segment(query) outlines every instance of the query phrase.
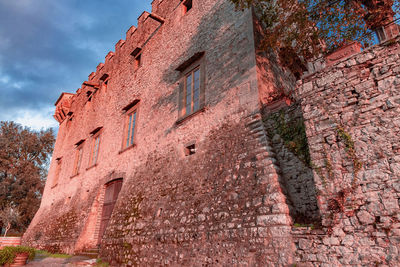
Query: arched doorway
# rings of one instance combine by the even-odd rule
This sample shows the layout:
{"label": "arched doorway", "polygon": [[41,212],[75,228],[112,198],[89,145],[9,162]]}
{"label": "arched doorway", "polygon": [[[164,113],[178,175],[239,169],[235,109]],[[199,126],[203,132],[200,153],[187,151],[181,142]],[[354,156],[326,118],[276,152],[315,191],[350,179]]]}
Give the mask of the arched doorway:
{"label": "arched doorway", "polygon": [[98,242],[100,243],[105,231],[107,227],[113,211],[116,202],[118,198],[119,192],[121,191],[123,179],[116,179],[106,184],[104,200],[104,203],[102,208],[100,229]]}

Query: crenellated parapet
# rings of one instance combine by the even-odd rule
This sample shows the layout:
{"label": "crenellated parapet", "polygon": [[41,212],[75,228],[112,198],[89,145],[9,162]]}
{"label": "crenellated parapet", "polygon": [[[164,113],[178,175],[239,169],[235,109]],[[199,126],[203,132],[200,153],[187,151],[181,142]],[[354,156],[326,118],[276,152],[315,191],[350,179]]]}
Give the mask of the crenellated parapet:
{"label": "crenellated parapet", "polygon": [[152,13],[158,14],[159,15],[163,17],[169,17],[167,16],[171,13],[185,1],[179,0],[153,0],[152,5]]}
{"label": "crenellated parapet", "polygon": [[[91,101],[91,96],[99,90],[106,89],[107,87],[108,80],[112,78],[112,72],[115,67],[114,64],[120,64],[121,61],[132,61],[132,64],[135,65],[145,48],[146,45],[158,30],[165,22],[165,17],[169,14],[174,12],[185,1],[175,0],[155,0],[152,4],[152,13],[145,11],[137,18],[137,26],[131,26],[126,33],[125,40],[121,39],[115,45],[115,52],[111,51],[105,56],[105,60],[97,65],[96,70],[89,75],[87,81],[83,82],[81,87],[77,91],[76,97],[80,99],[76,104],[81,105],[87,101]],[[57,117],[62,121],[61,117]]]}

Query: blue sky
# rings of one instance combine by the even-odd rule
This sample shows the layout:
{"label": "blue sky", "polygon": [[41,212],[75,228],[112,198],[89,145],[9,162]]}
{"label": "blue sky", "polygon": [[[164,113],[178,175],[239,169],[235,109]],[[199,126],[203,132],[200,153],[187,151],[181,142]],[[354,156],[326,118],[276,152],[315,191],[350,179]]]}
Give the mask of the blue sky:
{"label": "blue sky", "polygon": [[144,10],[151,11],[151,0],[0,0],[0,121],[12,120],[36,130],[51,127],[57,127],[58,123],[52,118],[54,111],[54,103],[62,91],[75,92],[87,78],[100,62],[104,62],[104,58],[108,51],[113,51],[115,43],[120,39],[125,39],[125,33],[131,25],[137,25],[137,19]]}

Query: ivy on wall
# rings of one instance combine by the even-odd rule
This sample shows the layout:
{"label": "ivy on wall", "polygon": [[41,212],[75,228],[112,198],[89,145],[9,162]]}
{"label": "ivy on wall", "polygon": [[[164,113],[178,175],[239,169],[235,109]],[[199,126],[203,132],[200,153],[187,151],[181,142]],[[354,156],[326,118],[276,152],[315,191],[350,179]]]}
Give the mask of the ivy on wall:
{"label": "ivy on wall", "polygon": [[263,117],[264,122],[272,122],[276,133],[283,139],[284,145],[302,161],[309,167],[311,167],[311,162],[309,150],[304,121],[302,117],[296,116],[293,113],[292,115],[290,110],[285,109],[281,109],[280,111],[268,114]]}

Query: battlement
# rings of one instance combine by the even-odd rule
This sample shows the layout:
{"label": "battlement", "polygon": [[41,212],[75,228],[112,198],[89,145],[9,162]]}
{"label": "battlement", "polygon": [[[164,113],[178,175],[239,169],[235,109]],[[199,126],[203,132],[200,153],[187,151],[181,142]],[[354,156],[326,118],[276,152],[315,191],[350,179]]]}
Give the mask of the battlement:
{"label": "battlement", "polygon": [[167,18],[169,14],[175,11],[176,9],[181,7],[182,3],[186,2],[187,1],[177,0],[155,0],[151,3],[152,7],[152,13],[158,14],[163,17]]}
{"label": "battlement", "polygon": [[[114,62],[120,62],[124,58],[131,56],[132,62],[136,57],[139,51],[141,51],[149,40],[154,34],[166,21],[174,18],[174,16],[182,14],[186,10],[186,6],[190,1],[190,5],[192,5],[192,1],[172,0],[155,0],[151,3],[152,7],[152,13],[145,11],[137,18],[137,26],[132,25],[126,32],[125,40],[123,39],[119,40],[115,45],[115,51],[110,51],[105,57],[105,61],[98,64],[95,72],[92,72],[88,77],[88,82],[100,83],[105,82],[100,79],[105,76],[103,75],[111,76]],[[87,91],[86,88],[85,82],[83,82],[82,87],[77,90],[77,94],[73,97],[79,97],[82,91]],[[60,123],[64,120],[58,120]]]}

